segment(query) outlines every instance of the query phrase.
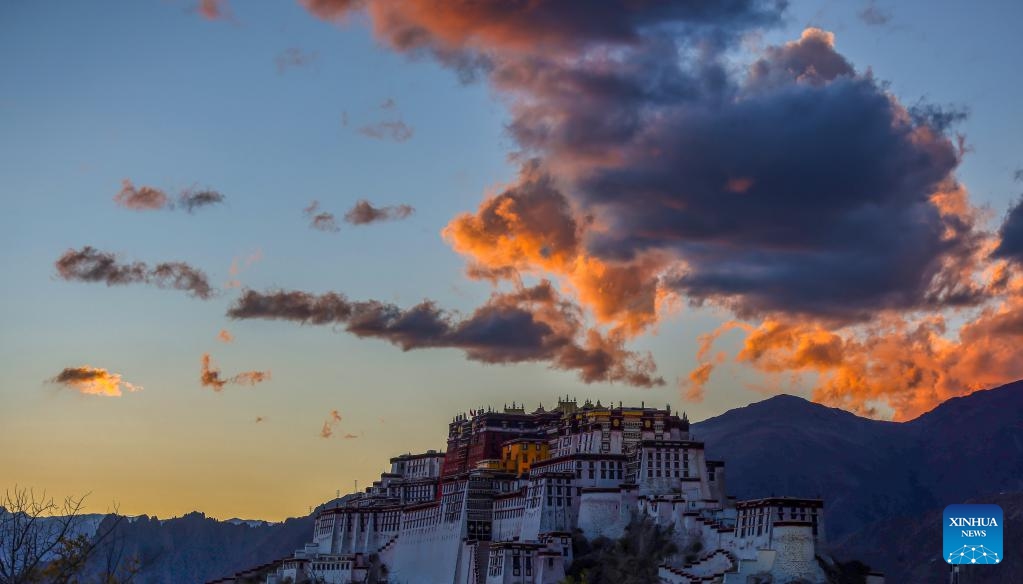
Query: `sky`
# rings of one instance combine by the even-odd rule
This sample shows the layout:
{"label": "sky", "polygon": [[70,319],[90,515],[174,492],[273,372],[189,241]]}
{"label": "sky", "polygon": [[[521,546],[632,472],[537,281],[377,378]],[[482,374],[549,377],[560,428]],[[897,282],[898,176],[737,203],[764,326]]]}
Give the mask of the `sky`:
{"label": "sky", "polygon": [[681,4],[539,3],[532,10],[469,8],[452,3],[319,0],[280,2],[128,0],[91,3],[7,2],[0,7],[0,152],[0,268],[5,276],[0,314],[0,462],[4,486],[30,486],[60,497],[89,493],[89,510],[167,516],[199,510],[216,517],[283,519],[375,478],[393,455],[443,447],[452,415],[483,405],[553,405],[559,396],[681,408],[695,421],[783,392],[876,418],[908,420],[950,398],[1023,377],[1018,345],[1023,338],[1023,118],[1019,109],[1019,2],[733,2],[690,11]]}

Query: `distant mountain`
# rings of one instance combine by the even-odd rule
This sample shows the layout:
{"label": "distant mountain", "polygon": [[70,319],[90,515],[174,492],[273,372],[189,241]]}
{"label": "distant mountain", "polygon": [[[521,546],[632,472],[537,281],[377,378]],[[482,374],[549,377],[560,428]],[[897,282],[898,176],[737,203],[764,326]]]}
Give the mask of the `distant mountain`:
{"label": "distant mountain", "polygon": [[728,491],[742,498],[770,495],[824,496],[828,536],[838,539],[878,520],[910,514],[980,496],[1002,492],[1023,492],[1023,381],[949,400],[923,416],[905,423],[872,420],[787,395],[777,396],[692,425],[695,437],[706,442],[708,458],[725,460]]}
{"label": "distant mountain", "polygon": [[[825,498],[826,533],[832,546],[855,557],[883,562],[873,567],[908,575],[907,566],[917,561],[911,550],[920,550],[920,558],[932,559],[940,548],[940,512],[948,504],[1023,493],[1023,380],[949,401],[905,424],[873,420],[788,395],[774,397],[691,425],[695,438],[706,442],[708,458],[725,460],[727,490],[741,498],[783,495]],[[882,546],[889,540],[897,540],[908,564],[896,569],[891,556],[865,553],[871,545]],[[898,536],[900,522],[933,532],[939,547]],[[897,582],[928,582],[936,580],[912,577],[890,580]]]}
{"label": "distant mountain", "polygon": [[[290,556],[308,541],[313,530],[313,516],[290,519],[281,523],[274,523],[240,520],[220,521],[205,517],[202,513],[194,512],[178,518],[163,520],[143,516],[121,520],[93,558],[87,572],[99,575],[110,556],[126,561],[132,557],[140,559],[141,569],[132,581],[136,584],[179,584],[185,582],[205,582],[274,560]],[[106,533],[110,524],[105,523],[99,527],[98,533]],[[105,518],[105,522],[117,521],[117,517],[112,515]]]}

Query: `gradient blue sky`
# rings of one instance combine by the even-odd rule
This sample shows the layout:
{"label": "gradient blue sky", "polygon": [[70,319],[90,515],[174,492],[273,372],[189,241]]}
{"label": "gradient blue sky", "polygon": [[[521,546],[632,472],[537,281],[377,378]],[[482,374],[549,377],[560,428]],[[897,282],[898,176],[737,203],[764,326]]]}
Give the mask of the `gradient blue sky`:
{"label": "gradient blue sky", "polygon": [[[451,414],[482,404],[550,402],[564,394],[626,402],[669,403],[700,419],[763,398],[750,384],[805,394],[805,388],[728,365],[715,375],[701,404],[684,404],[674,384],[651,390],[580,383],[574,373],[553,371],[542,365],[489,366],[467,361],[455,350],[403,351],[383,342],[272,321],[229,322],[223,314],[238,292],[230,289],[206,303],[177,292],[137,286],[116,287],[60,281],[52,263],[66,249],[89,245],[146,261],[183,260],[206,270],[218,287],[228,280],[231,260],[263,255],[237,277],[246,287],[345,291],[352,299],[375,298],[408,305],[427,297],[466,312],[488,298],[490,286],[463,277],[464,261],[440,238],[440,230],[456,213],[474,210],[485,194],[514,178],[517,167],[506,158],[516,147],[504,130],[507,112],[486,84],[460,84],[455,75],[429,60],[413,60],[380,47],[360,21],[340,27],[315,19],[295,2],[233,2],[231,20],[204,20],[187,1],[128,0],[119,2],[5,2],[0,8],[0,187],[6,212],[0,214],[0,264],[4,278],[0,316],[0,461],[4,482],[47,488],[56,495],[90,492],[94,511],[118,501],[122,512],[170,515],[200,509],[219,517],[242,516],[275,519],[300,513],[358,480],[366,484],[395,453],[442,447]],[[763,43],[784,43],[810,24],[835,32],[837,48],[861,71],[869,67],[905,103],[927,101],[968,107],[971,116],[960,127],[973,150],[957,173],[976,202],[990,206],[993,221],[999,220],[1019,190],[1012,173],[1023,164],[1019,22],[1023,21],[1023,3],[911,2],[877,4],[892,17],[886,25],[868,26],[856,14],[867,6],[859,2],[793,2],[784,26],[765,35]],[[693,369],[697,335],[711,330],[725,317],[710,310],[684,310],[630,346],[653,352],[662,375],[670,380]],[[174,190],[194,185],[214,187],[226,195],[228,204],[196,213],[134,213],[111,201],[124,179]],[[409,220],[325,233],[309,229],[301,211],[313,198],[338,215],[362,197],[380,204],[412,203],[417,211]],[[80,396],[44,382],[65,367],[84,364],[107,368],[146,388],[117,400]],[[199,356],[207,351],[225,372],[269,368],[272,382],[215,393],[198,386]],[[355,129],[384,118],[379,104],[390,98],[415,135],[406,142],[371,140]],[[320,439],[319,427],[333,408],[343,413],[339,432],[359,434],[355,440]],[[290,47],[315,56],[310,63],[279,72],[274,59]],[[221,327],[236,335],[231,345],[215,340]]]}

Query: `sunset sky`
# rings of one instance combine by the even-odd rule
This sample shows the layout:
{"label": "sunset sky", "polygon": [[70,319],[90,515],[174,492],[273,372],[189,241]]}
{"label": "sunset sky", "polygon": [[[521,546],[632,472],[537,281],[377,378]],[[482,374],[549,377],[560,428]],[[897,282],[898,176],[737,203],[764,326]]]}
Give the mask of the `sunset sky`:
{"label": "sunset sky", "polygon": [[89,510],[170,516],[198,509],[218,518],[283,519],[375,478],[393,454],[443,447],[451,415],[482,405],[552,405],[560,395],[685,409],[696,421],[783,392],[874,417],[909,420],[949,398],[1023,377],[1023,131],[1019,2],[777,2],[753,0],[714,3],[538,2],[530,9],[463,7],[462,2],[315,0],[284,2],[125,0],[118,2],[7,2],[0,5],[0,187],[7,212],[0,214],[0,264],[5,274],[0,316],[0,478],[60,495],[89,493]]}

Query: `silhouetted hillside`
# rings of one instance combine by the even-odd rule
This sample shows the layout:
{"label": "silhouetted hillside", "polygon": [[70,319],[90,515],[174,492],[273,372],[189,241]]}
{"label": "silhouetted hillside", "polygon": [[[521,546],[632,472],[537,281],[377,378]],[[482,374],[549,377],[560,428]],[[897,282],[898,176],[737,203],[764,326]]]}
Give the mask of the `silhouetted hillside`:
{"label": "silhouetted hillside", "polygon": [[[235,521],[218,521],[195,512],[179,518],[164,520],[142,516],[128,521],[123,519],[90,564],[90,571],[100,574],[111,555],[125,561],[137,556],[141,562],[141,570],[132,582],[138,584],[179,584],[185,582],[202,582],[233,574],[238,571],[291,555],[311,538],[313,527],[313,517],[294,518],[278,524],[252,525]],[[115,516],[108,516],[105,521],[115,521]],[[101,525],[100,534],[106,530]]]}
{"label": "silhouetted hillside", "polygon": [[728,492],[744,498],[778,494],[825,497],[827,535],[835,541],[871,523],[894,517],[911,516],[952,503],[989,494],[1023,491],[1023,381],[949,401],[911,422],[899,423],[871,420],[791,396],[778,396],[692,425],[696,438],[706,442],[710,458],[726,460]]}

